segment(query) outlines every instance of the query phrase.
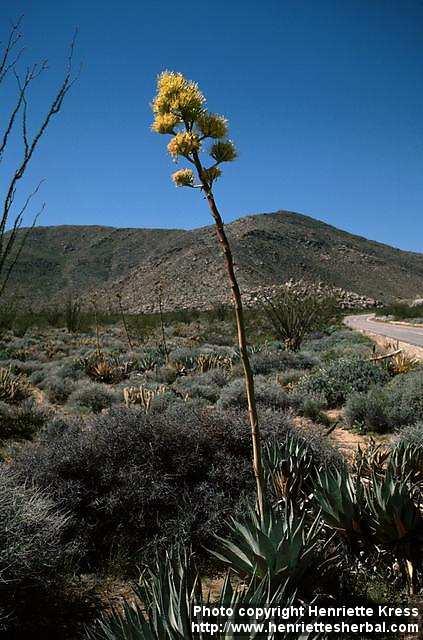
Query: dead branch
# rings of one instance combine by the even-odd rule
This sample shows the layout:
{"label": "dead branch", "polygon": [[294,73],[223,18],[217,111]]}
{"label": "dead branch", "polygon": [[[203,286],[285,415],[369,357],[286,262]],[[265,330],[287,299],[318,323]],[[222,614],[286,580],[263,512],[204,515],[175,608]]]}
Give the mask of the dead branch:
{"label": "dead branch", "polygon": [[373,357],[368,360],[373,362],[375,361],[379,361],[393,357],[397,355],[402,352],[402,349],[398,349],[388,354],[385,354]]}
{"label": "dead branch", "polygon": [[38,193],[42,180],[30,194],[10,225],[10,219],[19,183],[25,174],[41,139],[45,133],[51,121],[61,110],[65,97],[79,76],[80,70],[74,75],[73,68],[74,52],[77,30],[71,40],[65,73],[57,91],[45,113],[36,131],[31,135],[28,127],[28,119],[29,89],[33,82],[48,68],[46,60],[28,67],[23,75],[19,72],[17,66],[24,49],[17,50],[17,45],[21,38],[20,28],[22,17],[11,26],[8,39],[0,53],[0,85],[9,73],[14,75],[17,85],[17,96],[4,125],[3,133],[0,137],[0,163],[5,153],[12,133],[20,120],[21,126],[22,153],[15,169],[8,180],[2,182],[6,185],[3,198],[3,203],[0,207],[0,297],[3,292],[29,233],[35,224],[36,219],[44,207],[44,204],[28,229],[19,242],[18,232],[21,228],[24,214],[33,198]]}

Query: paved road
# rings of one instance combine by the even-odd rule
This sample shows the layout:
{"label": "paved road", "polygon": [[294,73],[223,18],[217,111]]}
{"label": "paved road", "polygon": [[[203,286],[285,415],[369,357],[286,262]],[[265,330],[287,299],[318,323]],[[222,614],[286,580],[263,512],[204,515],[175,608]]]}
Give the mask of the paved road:
{"label": "paved road", "polygon": [[416,346],[423,347],[423,329],[406,326],[402,326],[385,323],[374,320],[374,314],[358,315],[347,316],[344,321],[351,328],[373,333]]}

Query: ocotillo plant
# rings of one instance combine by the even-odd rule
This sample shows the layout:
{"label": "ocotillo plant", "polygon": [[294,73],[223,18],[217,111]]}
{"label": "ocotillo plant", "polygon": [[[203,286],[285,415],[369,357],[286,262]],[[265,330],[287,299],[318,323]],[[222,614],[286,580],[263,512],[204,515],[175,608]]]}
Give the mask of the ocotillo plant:
{"label": "ocotillo plant", "polygon": [[[151,129],[157,133],[170,135],[171,139],[167,147],[170,154],[176,162],[180,156],[185,158],[194,168],[182,168],[171,175],[176,186],[198,188],[203,192],[208,203],[215,224],[218,241],[222,247],[234,303],[240,352],[244,370],[249,414],[252,433],[253,455],[253,465],[257,488],[257,504],[260,517],[264,512],[264,477],[261,456],[260,435],[254,390],[254,381],[248,354],[242,299],[234,268],[233,256],[222,218],[216,204],[213,192],[213,185],[216,179],[220,177],[222,163],[232,161],[237,157],[235,146],[227,137],[228,131],[228,123],[225,117],[209,112],[205,105],[205,99],[197,84],[188,80],[180,73],[165,71],[159,75],[157,83],[157,93],[152,104],[152,108],[155,118]],[[201,159],[201,155],[205,150],[205,141],[212,141],[208,153],[213,161],[207,168]]]}

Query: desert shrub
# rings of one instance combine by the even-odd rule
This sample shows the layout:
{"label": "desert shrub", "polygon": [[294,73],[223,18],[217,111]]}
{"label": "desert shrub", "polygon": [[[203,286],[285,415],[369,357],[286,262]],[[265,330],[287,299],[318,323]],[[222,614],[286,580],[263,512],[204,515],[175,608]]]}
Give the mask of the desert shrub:
{"label": "desert shrub", "polygon": [[281,351],[269,351],[265,350],[251,355],[251,364],[254,374],[267,375],[274,372],[280,372],[289,369],[309,369],[318,364],[318,359],[309,354],[299,352]]}
{"label": "desert shrub", "polygon": [[[93,416],[89,422],[75,419],[65,428],[46,429],[40,440],[18,453],[14,461],[14,467],[21,477],[48,489],[61,507],[75,516],[76,535],[89,537],[87,543],[98,561],[118,542],[134,550],[141,549],[144,555],[173,539],[191,542],[201,553],[201,545],[211,540],[212,533],[221,531],[228,517],[241,511],[244,497],[254,496],[254,479],[251,470],[250,435],[244,412],[211,412],[179,401],[148,413],[135,409],[115,408],[108,414]],[[293,428],[289,418],[280,414],[270,414],[262,424],[263,438],[285,437]]]}
{"label": "desert shrub", "polygon": [[358,426],[367,431],[368,430],[380,433],[384,433],[390,429],[389,400],[383,388],[378,387],[370,390],[367,394],[357,393],[352,394],[347,401],[345,408],[345,418],[349,426]]}
{"label": "desert shrub", "polygon": [[423,419],[423,372],[419,370],[404,374],[398,375],[381,389],[375,389],[365,394],[354,395],[346,405],[346,414],[349,424],[358,424],[367,429],[381,432],[390,431],[407,425],[411,425]]}
{"label": "desert shrub", "polygon": [[177,371],[172,367],[167,366],[163,366],[150,371],[146,371],[146,379],[149,380],[155,381],[155,382],[169,385],[173,383],[176,379],[177,375]]}
{"label": "desert shrub", "polygon": [[185,397],[202,399],[210,403],[216,403],[220,396],[221,390],[228,382],[228,375],[223,369],[215,368],[201,374],[184,376],[178,379],[173,386],[175,390]]}
{"label": "desert shrub", "polygon": [[55,404],[64,404],[75,389],[75,383],[71,380],[52,375],[45,378],[39,386],[46,394],[49,401]]}
{"label": "desert shrub", "polygon": [[44,380],[48,375],[48,370],[47,368],[43,366],[43,367],[34,371],[29,377],[29,381],[32,385],[37,386],[39,386]]}
{"label": "desert shrub", "polygon": [[97,413],[104,409],[109,408],[119,400],[115,392],[104,385],[93,382],[80,382],[68,398],[67,404],[71,407],[78,409],[88,409],[93,412]]}
{"label": "desert shrub", "polygon": [[0,582],[3,586],[8,584],[12,588],[18,584],[30,581],[41,585],[48,575],[51,579],[69,550],[63,542],[63,534],[69,525],[69,517],[59,511],[50,498],[37,489],[22,484],[2,466],[0,471]]}
{"label": "desert shrub", "polygon": [[7,440],[31,439],[46,423],[50,416],[49,412],[45,409],[39,406],[31,399],[27,399],[19,405],[10,405],[0,401],[0,442]]}
{"label": "desert shrub", "polygon": [[2,593],[0,608],[0,631],[5,632],[17,623],[15,616],[19,616],[16,611],[21,599],[29,603],[36,592],[40,598],[40,592],[47,593],[70,573],[77,559],[76,549],[65,540],[69,529],[69,518],[59,510],[52,500],[39,490],[18,481],[3,465],[0,469],[0,588]]}
{"label": "desert shrub", "polygon": [[305,393],[298,389],[298,387],[294,387],[289,393],[289,401],[290,405],[297,413],[314,421],[327,422],[322,412],[327,406],[326,398],[322,395],[317,393]]}
{"label": "desert shrub", "polygon": [[[287,409],[290,405],[288,394],[282,388],[275,380],[269,380],[263,376],[256,376],[254,381],[256,401],[259,406],[276,410]],[[230,408],[238,408],[247,409],[247,404],[245,382],[242,378],[237,378],[230,382],[227,386],[222,389],[218,402],[218,406],[223,409]]]}
{"label": "desert shrub", "polygon": [[393,444],[394,447],[400,445],[416,445],[423,448],[423,422],[419,422],[415,424],[405,427],[398,433],[394,439]]}
{"label": "desert shrub", "polygon": [[284,388],[289,388],[295,385],[308,371],[304,369],[298,369],[292,368],[294,369],[288,369],[285,371],[278,373],[277,378],[277,382]]}
{"label": "desert shrub", "polygon": [[191,398],[201,398],[210,403],[216,403],[220,396],[221,391],[221,387],[215,384],[208,384],[201,380],[201,376],[187,376],[180,379],[175,386],[178,392]]}
{"label": "desert shrub", "polygon": [[10,370],[14,374],[23,374],[29,376],[41,369],[42,365],[39,361],[35,360],[20,361],[20,360],[13,359],[9,360],[7,364]]}
{"label": "desert shrub", "polygon": [[328,335],[323,335],[307,340],[304,344],[304,348],[313,353],[317,354],[326,362],[338,359],[342,357],[366,357],[371,353],[373,346],[373,342],[365,335],[346,329],[334,331]]}
{"label": "desert shrub", "polygon": [[419,319],[423,317],[423,304],[420,303],[411,305],[406,302],[398,301],[376,310],[376,315],[381,316],[389,316],[397,320]]}
{"label": "desert shrub", "polygon": [[224,370],[218,368],[216,369],[212,369],[204,373],[196,375],[195,377],[198,382],[202,384],[209,385],[215,385],[219,387],[224,387],[228,382],[228,373]]}
{"label": "desert shrub", "polygon": [[386,392],[390,399],[392,420],[399,426],[415,423],[423,418],[423,371],[419,370],[406,374],[402,374],[397,376],[388,383],[385,388]]}
{"label": "desert shrub", "polygon": [[322,396],[329,407],[340,406],[353,392],[364,392],[373,386],[382,384],[388,380],[389,376],[386,370],[369,361],[356,358],[341,358],[322,367],[302,378],[297,385],[297,392],[314,395]]}
{"label": "desert shrub", "polygon": [[82,324],[81,304],[80,304],[79,300],[75,299],[70,295],[69,295],[66,301],[64,312],[64,316],[66,327],[69,333],[76,333],[80,328]]}
{"label": "desert shrub", "polygon": [[295,351],[299,349],[306,336],[312,332],[323,327],[337,314],[337,303],[335,297],[328,295],[320,295],[305,289],[301,291],[285,286],[273,300],[268,299],[263,306],[263,311],[273,330],[276,338],[282,341],[287,349]]}
{"label": "desert shrub", "polygon": [[65,362],[61,364],[57,371],[57,376],[64,379],[68,378],[74,381],[81,380],[84,376],[84,372],[81,366],[81,362],[75,361],[72,357],[72,359]]}

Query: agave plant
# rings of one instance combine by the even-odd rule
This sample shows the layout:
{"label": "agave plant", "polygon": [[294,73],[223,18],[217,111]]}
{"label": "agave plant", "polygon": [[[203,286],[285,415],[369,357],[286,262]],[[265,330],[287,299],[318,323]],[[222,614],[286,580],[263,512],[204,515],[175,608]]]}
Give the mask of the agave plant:
{"label": "agave plant", "polygon": [[321,515],[328,526],[338,531],[353,545],[357,542],[357,538],[363,533],[363,516],[360,505],[360,486],[354,483],[353,478],[346,468],[336,469],[325,469],[319,470],[316,476],[314,490],[314,497],[321,511]]}
{"label": "agave plant", "polygon": [[254,510],[250,509],[243,523],[233,519],[230,526],[231,538],[227,539],[216,536],[220,544],[217,551],[212,551],[213,555],[222,561],[238,574],[261,579],[269,578],[273,586],[289,581],[291,585],[297,585],[305,572],[315,564],[317,550],[321,541],[321,525],[319,515],[314,520],[309,527],[306,521],[306,511],[300,517],[289,502],[278,512],[267,506],[263,518],[260,518]]}
{"label": "agave plant", "polygon": [[394,469],[397,476],[402,477],[408,477],[411,483],[421,489],[423,482],[423,443],[413,443],[401,441],[394,446],[391,453],[390,463]]}
{"label": "agave plant", "polygon": [[94,381],[108,384],[112,383],[116,383],[121,381],[128,376],[130,368],[130,362],[123,363],[117,358],[108,356],[100,351],[96,351],[85,358],[81,358],[79,361],[80,366],[84,369],[85,373]]}
{"label": "agave plant", "polygon": [[10,368],[0,367],[0,400],[14,404],[24,399],[30,395],[30,390],[24,379],[21,375],[14,376]]}
{"label": "agave plant", "polygon": [[391,453],[388,448],[377,442],[371,437],[368,445],[364,450],[358,445],[354,461],[354,470],[358,479],[368,478],[372,477],[372,474],[383,475],[388,461],[390,457]]}
{"label": "agave plant", "polygon": [[[188,553],[180,554],[174,552],[157,561],[155,570],[149,570],[141,577],[140,586],[135,590],[133,603],[125,602],[121,611],[114,609],[111,615],[103,615],[93,628],[87,630],[86,635],[87,640],[238,640],[253,640],[258,637],[270,640],[299,640],[300,634],[270,633],[263,634],[257,629],[249,633],[237,631],[233,625],[239,621],[239,617],[236,613],[240,605],[251,607],[262,607],[265,602],[269,606],[291,606],[295,596],[287,594],[284,585],[272,592],[269,580],[261,582],[257,587],[252,580],[247,586],[233,587],[228,574],[225,578],[216,601],[211,602],[210,592],[207,596],[193,562],[192,555]],[[194,607],[213,607],[220,611],[207,619],[201,614],[196,614]],[[221,615],[221,607],[232,608],[235,615],[230,620]],[[213,628],[198,624],[205,622],[215,624]],[[307,636],[309,640],[318,636]]]}
{"label": "agave plant", "polygon": [[393,549],[403,563],[408,584],[410,594],[414,594],[416,582],[415,566],[418,561],[421,565],[423,542],[423,516],[420,505],[413,500],[413,490],[409,483],[410,477],[399,478],[395,475],[393,467],[389,465],[383,478],[374,475],[371,482],[365,489],[366,505],[370,514],[370,521],[374,542],[387,549]]}
{"label": "agave plant", "polygon": [[136,367],[138,371],[143,372],[149,371],[154,369],[163,363],[162,359],[161,354],[157,353],[157,354],[146,353],[145,355],[137,360]]}
{"label": "agave plant", "polygon": [[312,452],[309,445],[305,439],[292,435],[282,443],[275,441],[265,446],[263,459],[267,480],[273,488],[277,499],[289,499],[293,505],[301,508],[312,488],[312,479],[316,472],[316,468]]}
{"label": "agave plant", "polygon": [[398,341],[394,341],[386,340],[384,347],[387,351],[393,353],[386,359],[388,371],[393,375],[408,373],[418,367],[419,361],[405,352],[401,349]]}
{"label": "agave plant", "polygon": [[394,545],[411,542],[415,539],[423,542],[423,519],[419,509],[413,500],[408,482],[409,478],[398,478],[394,473],[392,467],[388,467],[382,479],[374,474],[371,483],[365,487],[366,504],[370,512],[373,534],[376,542],[385,545]]}

